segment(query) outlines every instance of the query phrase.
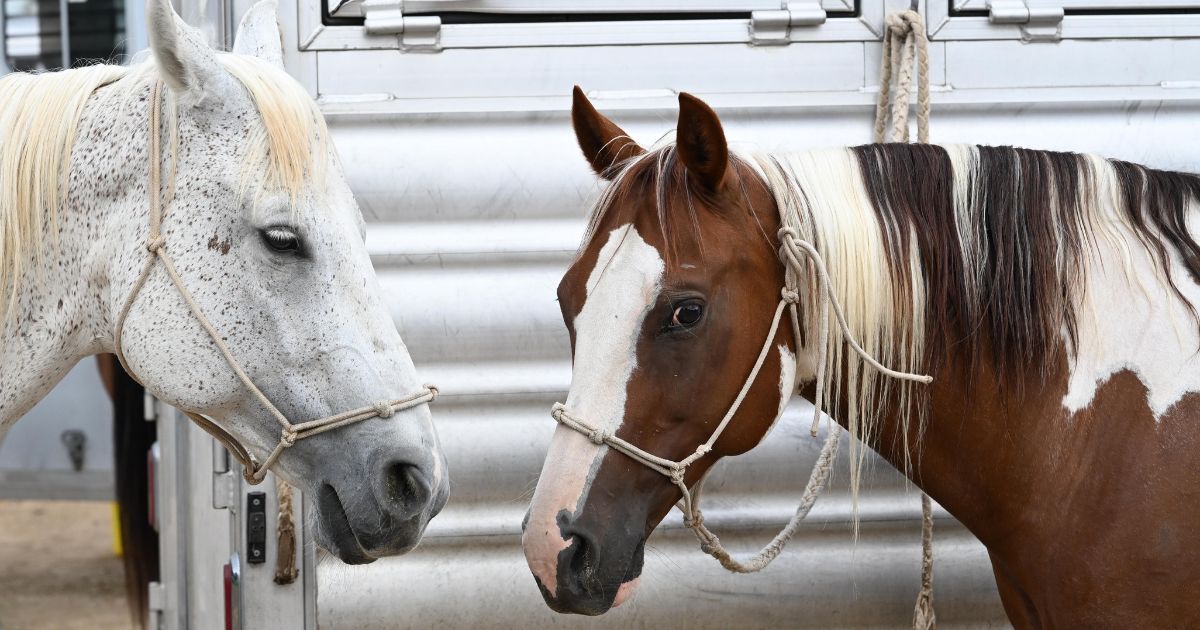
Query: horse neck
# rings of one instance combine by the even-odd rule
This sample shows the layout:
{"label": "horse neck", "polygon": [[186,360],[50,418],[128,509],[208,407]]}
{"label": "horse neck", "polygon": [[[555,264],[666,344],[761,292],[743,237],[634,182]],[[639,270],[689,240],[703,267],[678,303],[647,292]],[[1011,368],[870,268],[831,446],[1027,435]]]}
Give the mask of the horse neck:
{"label": "horse neck", "polygon": [[145,101],[100,98],[101,94],[116,95],[124,81],[99,89],[89,100],[81,116],[78,134],[72,149],[64,201],[54,221],[45,221],[42,252],[30,252],[16,300],[0,341],[0,365],[21,367],[0,370],[0,435],[42,398],[82,357],[112,350],[114,302],[124,298],[122,291],[131,281],[128,271],[139,267],[145,248],[129,245],[145,233]]}

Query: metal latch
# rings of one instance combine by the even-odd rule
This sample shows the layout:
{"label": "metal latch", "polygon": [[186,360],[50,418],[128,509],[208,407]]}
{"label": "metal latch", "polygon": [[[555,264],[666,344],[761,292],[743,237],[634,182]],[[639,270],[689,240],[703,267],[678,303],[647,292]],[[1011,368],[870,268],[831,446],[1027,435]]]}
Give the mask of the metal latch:
{"label": "metal latch", "polygon": [[989,21],[994,24],[1011,24],[1020,26],[1023,41],[1039,41],[1056,42],[1061,40],[1064,11],[1062,7],[1031,6],[1024,0],[989,0]]}
{"label": "metal latch", "polygon": [[826,22],[827,15],[818,0],[797,0],[784,3],[784,9],[755,11],[751,12],[750,29],[751,43],[761,45],[781,45],[790,43],[790,33],[792,28],[806,26],[819,26]]}
{"label": "metal latch", "polygon": [[437,16],[413,16],[404,14],[404,0],[364,0],[361,9],[364,19],[364,28],[369,35],[398,35],[402,50],[431,51],[440,51],[440,40],[441,18]]}
{"label": "metal latch", "polygon": [[247,562],[251,564],[257,564],[266,562],[267,523],[266,518],[266,493],[256,491],[247,494],[247,513],[246,532]]}

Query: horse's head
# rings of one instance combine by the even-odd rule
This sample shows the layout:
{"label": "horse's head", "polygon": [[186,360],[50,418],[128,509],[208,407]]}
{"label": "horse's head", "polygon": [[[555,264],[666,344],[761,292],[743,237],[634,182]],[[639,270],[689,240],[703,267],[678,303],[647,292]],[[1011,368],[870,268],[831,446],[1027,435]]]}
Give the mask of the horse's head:
{"label": "horse's head", "polygon": [[[596,172],[611,182],[598,205],[578,257],[561,282],[557,295],[573,346],[573,379],[565,407],[600,431],[622,439],[653,455],[678,462],[709,438],[737,396],[765,341],[784,278],[775,243],[779,222],[773,197],[753,168],[730,154],[718,117],[705,103],[682,93],[676,142],[647,153],[612,122],[600,115],[577,87],[572,115],[578,142]],[[557,427],[525,524],[523,543],[527,560],[550,607],[563,612],[599,614],[624,601],[636,587],[647,537],[682,495],[668,477],[578,431]],[[796,363],[791,328],[782,325],[747,396],[712,450],[687,469],[685,483],[693,486],[720,457],[742,453],[757,444],[780,414],[795,385]]]}
{"label": "horse's head", "polygon": [[[241,23],[234,55],[217,54],[193,31],[177,19],[166,0],[148,0],[155,79],[167,85],[162,127],[163,233],[166,248],[191,296],[248,376],[291,423],[302,423],[419,391],[423,384],[395,327],[364,245],[364,221],[343,177],[315,101],[282,69],[280,36],[272,2],[256,5]],[[412,549],[447,499],[448,481],[443,457],[427,406],[421,405],[386,418],[376,417],[303,439],[283,451],[272,470],[303,491],[317,509],[317,541],[347,562],[361,563]],[[281,424],[236,375],[159,265],[141,289],[124,325],[122,349],[129,366],[154,395],[182,409],[211,418],[262,463],[280,441]],[[144,263],[148,215],[144,163],[127,167],[131,178],[120,230],[133,244],[114,262],[113,312],[121,306]],[[136,135],[116,142],[145,143],[145,136]],[[134,134],[146,134],[144,121],[137,123]]]}

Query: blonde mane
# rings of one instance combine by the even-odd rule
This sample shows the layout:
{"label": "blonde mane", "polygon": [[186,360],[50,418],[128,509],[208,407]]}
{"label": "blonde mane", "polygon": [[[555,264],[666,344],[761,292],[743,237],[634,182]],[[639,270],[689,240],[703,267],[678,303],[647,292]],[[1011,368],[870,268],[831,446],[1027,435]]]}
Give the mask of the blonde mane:
{"label": "blonde mane", "polygon": [[[926,369],[926,302],[922,267],[916,246],[909,247],[905,273],[896,273],[891,267],[884,231],[865,188],[856,156],[843,148],[774,155],[759,155],[751,162],[772,192],[779,207],[782,225],[793,229],[821,253],[851,332],[866,352],[891,369],[919,374]],[[828,414],[836,411],[825,404],[845,396],[846,408],[836,410],[855,439],[850,441],[850,489],[855,506],[868,450],[862,443],[869,443],[877,429],[884,401],[897,400],[902,435],[907,439],[916,388],[924,386],[889,378],[863,363],[835,334],[820,340],[815,333],[819,328],[819,285],[810,265],[805,278],[796,278],[793,269],[786,270],[792,282],[806,292],[803,329],[811,332],[811,343],[828,345],[821,388],[826,394],[826,401],[812,401]],[[907,232],[899,237],[910,241],[916,237]],[[909,226],[891,226],[902,231]]]}
{"label": "blonde mane", "polygon": [[[58,212],[65,201],[72,154],[81,117],[92,95],[109,84],[124,83],[100,104],[113,112],[124,112],[132,96],[140,94],[159,77],[153,61],[130,67],[101,65],[43,74],[13,73],[0,79],[0,329],[9,322],[30,255],[43,256],[48,223],[52,233]],[[294,204],[304,191],[321,186],[330,154],[327,129],[319,108],[306,90],[281,68],[256,58],[229,54],[217,54],[217,61],[247,90],[261,118],[247,142],[242,167],[242,187],[251,184],[267,189],[286,192]],[[172,95],[167,98],[171,156],[177,155],[177,113]]]}

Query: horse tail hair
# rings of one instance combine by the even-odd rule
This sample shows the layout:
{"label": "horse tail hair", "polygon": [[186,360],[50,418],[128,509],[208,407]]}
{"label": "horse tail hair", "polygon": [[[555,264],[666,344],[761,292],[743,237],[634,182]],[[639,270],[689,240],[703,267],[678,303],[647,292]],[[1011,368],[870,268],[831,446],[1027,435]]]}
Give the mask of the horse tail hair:
{"label": "horse tail hair", "polygon": [[149,520],[150,498],[150,483],[147,456],[157,437],[157,425],[144,419],[144,388],[126,374],[112,355],[101,356],[101,371],[106,373],[113,400],[114,480],[119,513],[120,538],[123,552],[127,600],[135,624],[143,628],[147,626],[149,602],[149,583],[159,580],[159,537]]}

